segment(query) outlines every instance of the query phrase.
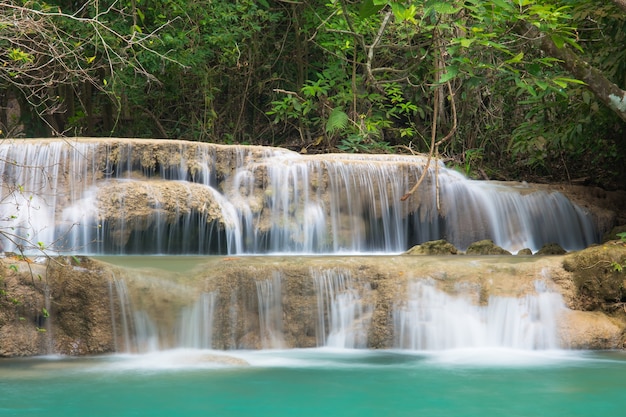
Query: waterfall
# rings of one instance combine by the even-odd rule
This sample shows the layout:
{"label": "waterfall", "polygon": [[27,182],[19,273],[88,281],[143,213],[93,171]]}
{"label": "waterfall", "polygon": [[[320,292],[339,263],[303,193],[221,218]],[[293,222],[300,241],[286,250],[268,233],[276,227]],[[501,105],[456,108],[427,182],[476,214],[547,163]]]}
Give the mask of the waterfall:
{"label": "waterfall", "polygon": [[313,278],[316,290],[318,320],[316,329],[318,346],[325,346],[339,348],[362,348],[367,346],[367,334],[373,306],[367,304],[362,295],[358,291],[350,272],[346,270],[336,269],[328,269],[318,270],[312,269],[311,274]]}
{"label": "waterfall", "polygon": [[[111,309],[113,333],[115,349],[118,352],[132,352],[131,328],[129,320],[131,316],[131,306],[127,286],[123,280],[119,280],[114,277],[109,281],[110,309]],[[120,322],[118,326],[115,312],[119,311]],[[118,331],[121,331],[123,345],[121,345],[118,336]],[[114,286],[113,290],[111,282]]]}
{"label": "waterfall", "polygon": [[260,280],[256,281],[256,287],[258,299],[258,311],[261,345],[267,349],[275,349],[285,347],[283,331],[282,279],[281,274],[275,271],[271,279]]}
{"label": "waterfall", "polygon": [[[316,347],[328,347],[340,349],[388,348],[435,351],[464,348],[488,348],[499,347],[529,350],[557,349],[567,336],[562,319],[566,310],[561,295],[553,290],[549,271],[560,267],[558,261],[541,259],[543,270],[538,274],[535,262],[458,260],[446,261],[399,256],[392,257],[329,258],[343,267],[324,268],[325,259],[316,257],[274,258],[269,266],[257,257],[243,257],[233,261],[212,257],[202,261],[206,267],[178,273],[169,270],[168,260],[154,261],[149,269],[119,270],[119,277],[111,279],[109,285],[112,326],[117,352],[139,353],[172,348],[208,349],[274,349]],[[412,273],[421,269],[425,271],[442,271],[442,278],[411,278]],[[491,280],[475,279],[476,274],[491,273],[499,274]],[[460,271],[466,265],[471,271]]]}
{"label": "waterfall", "polygon": [[207,293],[206,292],[201,294],[197,301],[191,306],[183,309],[178,326],[178,347],[201,349],[212,349],[212,343],[214,324],[214,313],[217,300],[217,294],[213,292]]}
{"label": "waterfall", "polygon": [[440,164],[438,178],[441,208],[437,209],[434,170],[422,185],[417,196],[401,203],[400,198],[413,185],[424,169],[425,161],[421,156],[375,155],[340,155],[304,156],[283,149],[235,146],[231,147],[192,142],[107,139],[94,140],[23,140],[0,143],[0,229],[14,231],[15,238],[0,237],[0,244],[4,251],[35,250],[40,247],[66,252],[89,254],[259,254],[273,253],[310,254],[398,253],[425,241],[445,238],[462,250],[475,240],[488,239],[513,252],[526,247],[536,252],[545,243],[557,243],[568,250],[580,249],[599,240],[600,231],[595,230],[590,215],[557,192],[534,191],[525,188],[468,179]]}
{"label": "waterfall", "polygon": [[536,281],[535,286],[536,294],[529,294],[519,298],[490,296],[486,306],[475,305],[469,296],[452,296],[437,289],[433,280],[424,279],[413,282],[409,285],[407,298],[396,304],[393,313],[395,340],[395,346],[402,349],[423,350],[437,350],[474,347],[502,347],[522,349],[555,349],[559,347],[557,336],[557,318],[564,308],[560,295],[547,290],[543,281]]}
{"label": "waterfall", "polygon": [[158,328],[152,319],[153,318],[144,311],[139,310],[133,313],[132,317],[135,333],[135,351],[141,353],[158,351],[162,348],[160,341]]}
{"label": "waterfall", "polygon": [[[110,291],[111,301],[110,300],[112,319],[112,325],[114,333],[114,339],[115,347],[117,352],[135,353],[141,353],[157,351],[162,347],[159,341],[159,331],[152,319],[145,311],[137,310],[133,308],[132,301],[129,295],[128,288],[124,280],[113,278],[114,287],[115,291]],[[117,331],[121,332],[123,344],[119,344]],[[117,323],[115,311],[119,312],[120,323]]]}

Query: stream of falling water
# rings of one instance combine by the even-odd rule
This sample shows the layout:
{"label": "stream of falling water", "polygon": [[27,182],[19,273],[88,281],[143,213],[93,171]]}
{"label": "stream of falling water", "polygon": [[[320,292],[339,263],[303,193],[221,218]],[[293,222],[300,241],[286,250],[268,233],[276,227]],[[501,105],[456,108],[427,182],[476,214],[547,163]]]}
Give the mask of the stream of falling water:
{"label": "stream of falling water", "polygon": [[360,294],[352,277],[350,271],[338,269],[325,269],[321,270],[311,269],[311,275],[315,283],[317,304],[317,345],[338,348],[363,348],[367,346],[367,334],[373,306],[367,304],[363,299],[362,293]]}
{"label": "stream of falling water", "polygon": [[256,287],[258,298],[260,338],[263,348],[268,349],[270,348],[275,349],[285,347],[283,332],[282,288],[282,278],[280,273],[274,272],[271,279],[261,280],[256,281]]}
{"label": "stream of falling water", "polygon": [[541,280],[535,283],[536,294],[516,298],[512,297],[490,297],[484,306],[473,304],[469,297],[454,297],[436,289],[433,280],[419,280],[410,284],[407,299],[397,304],[394,309],[395,345],[399,348],[415,350],[439,350],[467,348],[501,347],[532,350],[541,349],[555,349],[560,347],[557,336],[557,318],[564,308],[560,295],[546,290],[545,285]]}
{"label": "stream of falling water", "polygon": [[198,299],[192,306],[183,309],[177,329],[179,333],[178,338],[177,346],[184,348],[205,349],[210,349],[214,346],[212,344],[215,314],[215,307],[217,300],[217,294],[213,292],[205,293],[200,294]]}

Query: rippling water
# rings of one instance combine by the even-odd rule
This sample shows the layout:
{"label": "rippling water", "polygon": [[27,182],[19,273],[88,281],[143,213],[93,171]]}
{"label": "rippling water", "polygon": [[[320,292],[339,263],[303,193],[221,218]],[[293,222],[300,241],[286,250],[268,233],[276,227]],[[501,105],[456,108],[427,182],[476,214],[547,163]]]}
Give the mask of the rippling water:
{"label": "rippling water", "polygon": [[434,353],[391,351],[307,349],[305,350],[227,351],[175,350],[146,355],[120,355],[84,358],[41,358],[0,361],[0,416],[118,416],[378,416],[508,416],[578,416],[621,415],[626,407],[626,353],[617,352],[526,351],[501,349],[452,350]]}

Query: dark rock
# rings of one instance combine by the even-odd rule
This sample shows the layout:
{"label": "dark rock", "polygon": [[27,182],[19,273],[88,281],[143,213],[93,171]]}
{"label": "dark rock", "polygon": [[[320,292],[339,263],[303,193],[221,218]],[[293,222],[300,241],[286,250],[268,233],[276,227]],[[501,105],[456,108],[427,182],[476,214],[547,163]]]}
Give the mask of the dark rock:
{"label": "dark rock", "polygon": [[620,236],[617,235],[621,233],[626,233],[626,225],[621,225],[613,228],[610,232],[606,233],[603,237],[603,242],[607,242],[613,240],[622,240]]}
{"label": "dark rock", "polygon": [[543,246],[537,253],[537,255],[562,255],[566,253],[567,253],[561,246],[556,243],[548,243]]}

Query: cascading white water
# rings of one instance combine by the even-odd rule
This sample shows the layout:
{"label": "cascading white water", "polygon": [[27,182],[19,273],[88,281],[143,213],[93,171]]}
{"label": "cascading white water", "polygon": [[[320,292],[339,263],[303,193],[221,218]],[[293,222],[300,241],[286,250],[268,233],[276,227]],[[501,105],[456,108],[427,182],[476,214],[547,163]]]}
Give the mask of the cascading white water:
{"label": "cascading white water", "polygon": [[141,311],[135,311],[133,315],[133,319],[135,342],[135,351],[141,353],[158,351],[163,348],[160,342],[158,327],[147,312],[139,310]]}
{"label": "cascading white water", "polygon": [[[558,193],[534,192],[494,183],[468,180],[454,171],[439,167],[440,211],[436,206],[434,175],[423,184],[415,201],[401,202],[400,198],[422,173],[424,158],[418,156],[344,155],[303,156],[283,149],[244,147],[219,147],[214,145],[173,141],[109,140],[95,140],[47,140],[0,143],[0,175],[3,179],[0,200],[0,229],[14,231],[16,238],[0,237],[0,244],[5,251],[14,251],[31,246],[85,254],[176,253],[223,253],[234,254],[275,253],[399,253],[418,243],[444,237],[463,250],[473,241],[490,238],[497,244],[512,251],[527,247],[536,252],[544,243],[557,243],[569,250],[584,248],[599,239],[588,214]],[[141,157],[155,153],[154,159]]]}
{"label": "cascading white water", "polygon": [[410,283],[407,298],[395,306],[393,314],[394,322],[395,346],[402,349],[423,350],[439,350],[459,348],[494,347],[502,347],[522,349],[559,349],[557,326],[558,317],[564,308],[560,295],[547,290],[542,280],[535,283],[536,294],[530,294],[520,298],[490,296],[486,306],[475,305],[468,297],[454,297],[437,289],[434,280],[424,279]]}
{"label": "cascading white water", "polygon": [[282,348],[285,346],[283,332],[282,280],[281,274],[275,271],[271,279],[261,280],[256,281],[256,287],[258,299],[260,337],[263,348],[272,349]]}
{"label": "cascading white water", "polygon": [[[439,169],[440,210],[436,205],[434,175],[428,177],[414,201],[400,202],[400,198],[414,183],[424,168],[424,158],[409,156],[338,155],[304,156],[281,149],[234,147],[167,141],[152,157],[154,142],[136,140],[108,142],[47,140],[0,144],[0,231],[0,250],[11,251],[51,248],[75,253],[112,254],[223,254],[398,253],[417,243],[444,237],[463,250],[473,241],[489,238],[512,252],[525,247],[535,250],[552,241],[570,250],[584,247],[599,239],[588,214],[559,194],[488,182],[472,181],[440,165]],[[395,305],[393,316],[395,346],[402,349],[436,350],[463,347],[501,346],[528,349],[557,348],[556,319],[562,306],[560,297],[537,284],[536,294],[518,298],[490,297],[483,307],[462,296],[452,296],[437,290],[432,282],[418,281],[411,285],[408,297]],[[216,322],[217,293],[205,292],[191,305],[172,315],[180,320],[156,320],[145,310],[133,309],[125,282],[116,279],[111,287],[113,319],[116,349],[122,352],[144,352],[172,347],[213,348],[215,327],[227,329],[220,342],[228,346],[257,346],[276,348],[287,347],[285,332],[291,330],[282,322],[289,314],[283,310],[283,276],[279,273],[255,279],[258,308],[258,340],[248,308],[237,309],[235,303],[249,302],[249,294],[230,292],[231,310],[222,313],[228,324]],[[359,284],[347,269],[311,269],[317,299],[316,346],[355,348],[368,347],[368,333],[374,311],[369,285]],[[313,335],[313,326],[308,326],[306,337]]]}
{"label": "cascading white water", "polygon": [[[129,353],[138,353],[153,352],[160,349],[159,331],[152,319],[145,311],[135,309],[130,298],[128,288],[124,280],[113,278],[115,292],[110,288],[112,319],[112,325],[114,332],[115,351]],[[120,323],[117,323],[114,312],[119,310]],[[117,338],[119,328],[122,338],[123,346]]]}
{"label": "cascading white water", "polygon": [[191,306],[183,309],[179,322],[178,329],[178,339],[177,346],[183,348],[212,349],[212,342],[214,326],[214,313],[217,300],[217,294],[213,292],[207,293],[206,292],[201,294],[197,301]]}
{"label": "cascading white water", "polygon": [[325,346],[339,348],[362,348],[367,346],[367,334],[373,306],[367,304],[357,289],[349,271],[338,269],[328,269],[318,270],[312,269],[311,274],[313,278],[316,290],[318,320],[316,329],[318,346]]}
{"label": "cascading white water", "polygon": [[[112,323],[114,342],[116,352],[131,352],[131,328],[129,322],[131,315],[131,304],[127,287],[125,281],[116,279],[114,276],[109,285],[110,306],[112,318]],[[119,326],[114,313],[119,310],[120,320]],[[121,332],[122,338],[121,343],[118,337],[118,328]]]}

